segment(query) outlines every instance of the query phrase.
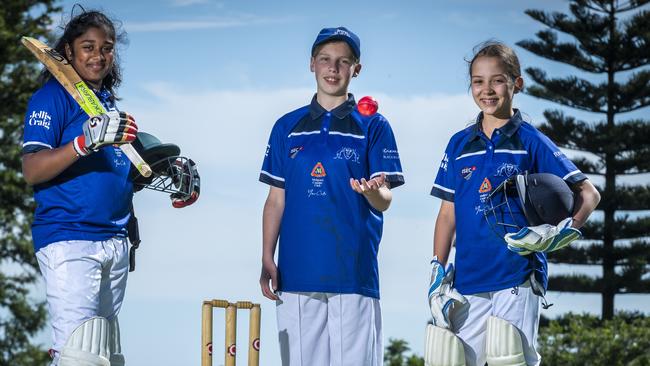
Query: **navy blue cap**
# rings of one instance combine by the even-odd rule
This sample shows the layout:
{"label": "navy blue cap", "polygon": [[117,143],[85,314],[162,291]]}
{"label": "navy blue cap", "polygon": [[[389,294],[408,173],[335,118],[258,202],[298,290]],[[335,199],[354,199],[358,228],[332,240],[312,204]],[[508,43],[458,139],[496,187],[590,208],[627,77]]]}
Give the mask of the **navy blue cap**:
{"label": "navy blue cap", "polygon": [[358,36],[346,28],[344,27],[339,27],[335,28],[325,28],[320,31],[316,39],[313,44],[311,52],[313,57],[315,49],[318,45],[322,44],[328,41],[336,40],[340,40],[346,42],[350,47],[352,51],[357,58],[360,58],[360,40]]}

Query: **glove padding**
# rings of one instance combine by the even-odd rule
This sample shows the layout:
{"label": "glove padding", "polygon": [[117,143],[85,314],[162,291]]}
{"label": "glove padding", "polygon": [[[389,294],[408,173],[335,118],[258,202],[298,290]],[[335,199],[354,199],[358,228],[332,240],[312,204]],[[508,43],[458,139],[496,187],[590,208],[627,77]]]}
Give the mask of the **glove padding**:
{"label": "glove padding", "polygon": [[551,252],[562,248],[568,245],[575,240],[582,238],[581,232],[577,229],[571,227],[573,219],[570,217],[563,220],[556,226],[545,224],[537,226],[523,228],[517,232],[506,234],[504,238],[508,245],[508,249],[520,255],[527,255],[533,252]]}
{"label": "glove padding", "polygon": [[466,298],[462,295],[453,287],[454,273],[454,268],[452,264],[449,265],[446,271],[440,262],[435,258],[431,262],[432,270],[431,279],[428,296],[430,308],[434,325],[443,328],[449,329],[449,312],[455,303],[465,304],[467,302]]}
{"label": "glove padding", "polygon": [[177,187],[179,192],[170,194],[173,208],[182,208],[190,205],[197,201],[200,193],[200,177],[196,165],[192,159],[182,159],[178,158],[173,165],[173,169],[177,169],[177,174],[173,174],[173,184]]}
{"label": "glove padding", "polygon": [[132,116],[125,112],[112,111],[101,115],[92,117],[85,121],[82,127],[83,131],[83,135],[77,136],[74,140],[73,146],[76,152],[81,156],[86,156],[96,151],[105,146],[109,145],[130,143],[136,139],[138,128]]}

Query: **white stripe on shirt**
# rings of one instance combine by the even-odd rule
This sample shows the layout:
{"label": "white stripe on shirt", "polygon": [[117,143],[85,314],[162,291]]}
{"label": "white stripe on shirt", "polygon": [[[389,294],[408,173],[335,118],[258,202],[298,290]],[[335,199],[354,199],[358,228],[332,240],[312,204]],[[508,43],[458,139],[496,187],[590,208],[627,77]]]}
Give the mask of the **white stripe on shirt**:
{"label": "white stripe on shirt", "polygon": [[344,133],[336,131],[330,131],[329,134],[333,135],[337,135],[349,137],[360,139],[365,139],[365,136],[363,135],[356,135],[348,133]]}
{"label": "white stripe on shirt", "polygon": [[566,175],[561,179],[566,180],[570,177],[577,174],[581,173],[581,171],[579,170],[575,170],[571,172]]}
{"label": "white stripe on shirt", "polygon": [[314,131],[298,132],[294,132],[290,133],[287,137],[297,136],[304,135],[319,134],[320,132],[320,130],[316,130]]}
{"label": "white stripe on shirt", "polygon": [[486,154],[486,151],[484,150],[482,151],[481,151],[470,153],[464,154],[459,156],[454,160],[458,160],[462,158],[470,156]]}
{"label": "white stripe on shirt", "polygon": [[455,194],[455,190],[447,188],[437,184],[433,184],[434,187],[446,192],[453,194]]}
{"label": "white stripe on shirt", "polygon": [[517,150],[499,149],[495,149],[494,153],[506,153],[518,155],[524,155],[528,154],[528,151],[526,150]]}
{"label": "white stripe on shirt", "polygon": [[284,182],[285,180],[285,179],[281,177],[275,176],[263,170],[262,169],[261,173],[275,180]]}
{"label": "white stripe on shirt", "polygon": [[40,142],[34,141],[31,141],[23,143],[23,148],[27,146],[32,145],[44,146],[48,148],[52,149],[52,146],[48,144]]}

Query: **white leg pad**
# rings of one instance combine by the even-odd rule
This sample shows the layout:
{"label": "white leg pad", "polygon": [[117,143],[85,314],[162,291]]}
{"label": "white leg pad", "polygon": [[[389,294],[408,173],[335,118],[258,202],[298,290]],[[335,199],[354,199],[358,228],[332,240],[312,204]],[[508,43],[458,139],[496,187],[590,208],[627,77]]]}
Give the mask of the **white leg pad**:
{"label": "white leg pad", "polygon": [[58,366],[110,366],[109,356],[110,358],[109,341],[109,321],[102,317],[93,317],[80,325],[72,332],[61,351]]}
{"label": "white leg pad", "polygon": [[110,330],[109,335],[110,361],[110,366],[125,366],[125,361],[124,356],[121,354],[120,331],[118,319],[117,317],[114,317],[109,323]]}
{"label": "white leg pad", "polygon": [[428,324],[426,330],[424,358],[426,366],[465,366],[465,358],[463,345],[459,338],[454,333],[447,329]]}
{"label": "white leg pad", "polygon": [[489,316],[487,325],[486,352],[487,362],[489,366],[526,366],[523,348],[522,340],[518,330],[513,325],[507,321],[493,316]]}

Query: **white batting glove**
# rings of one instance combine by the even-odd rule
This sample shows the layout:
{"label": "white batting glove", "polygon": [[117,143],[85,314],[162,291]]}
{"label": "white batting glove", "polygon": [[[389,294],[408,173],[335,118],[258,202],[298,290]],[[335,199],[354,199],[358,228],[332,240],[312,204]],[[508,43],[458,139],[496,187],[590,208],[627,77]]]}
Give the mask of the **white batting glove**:
{"label": "white batting glove", "polygon": [[81,156],[86,156],[93,152],[97,151],[101,148],[108,145],[129,143],[136,139],[138,128],[132,116],[125,112],[112,111],[101,115],[89,118],[83,125],[83,135],[77,136],[74,140],[73,146],[76,152]]}
{"label": "white batting glove", "polygon": [[430,308],[434,325],[443,328],[449,329],[449,312],[456,303],[463,304],[467,302],[466,298],[457,291],[453,286],[454,272],[454,268],[452,264],[449,265],[446,271],[434,255],[434,259],[431,262],[432,269],[430,285],[428,295]]}
{"label": "white batting glove", "polygon": [[582,238],[581,232],[577,229],[571,227],[573,219],[570,217],[563,220],[556,226],[546,224],[530,227],[526,227],[515,233],[506,234],[504,238],[508,245],[508,249],[523,256],[535,252],[551,252],[562,248],[568,245],[575,240]]}

